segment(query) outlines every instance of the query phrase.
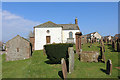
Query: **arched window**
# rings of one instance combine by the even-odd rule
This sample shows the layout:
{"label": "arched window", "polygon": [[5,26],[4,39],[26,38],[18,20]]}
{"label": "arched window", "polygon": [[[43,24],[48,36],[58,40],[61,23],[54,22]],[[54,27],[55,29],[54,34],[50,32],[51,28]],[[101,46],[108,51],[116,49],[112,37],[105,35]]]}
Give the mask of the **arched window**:
{"label": "arched window", "polygon": [[69,32],[69,38],[73,38],[73,33],[71,32]]}

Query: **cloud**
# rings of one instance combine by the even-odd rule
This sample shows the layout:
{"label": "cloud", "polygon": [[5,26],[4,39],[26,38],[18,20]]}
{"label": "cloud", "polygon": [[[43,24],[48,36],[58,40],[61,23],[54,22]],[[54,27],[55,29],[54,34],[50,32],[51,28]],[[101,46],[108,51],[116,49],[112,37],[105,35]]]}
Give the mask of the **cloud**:
{"label": "cloud", "polygon": [[39,22],[34,21],[26,19],[25,19],[22,17],[9,12],[9,11],[4,10],[3,12],[2,10],[2,38],[4,42],[5,40],[5,42],[14,37],[17,35],[20,35],[24,37],[27,37],[28,33],[33,30],[33,27],[41,23]]}
{"label": "cloud", "polygon": [[8,20],[15,19],[23,19],[21,17],[10,13],[11,12],[5,11],[3,11],[3,15],[2,16],[4,20]]}

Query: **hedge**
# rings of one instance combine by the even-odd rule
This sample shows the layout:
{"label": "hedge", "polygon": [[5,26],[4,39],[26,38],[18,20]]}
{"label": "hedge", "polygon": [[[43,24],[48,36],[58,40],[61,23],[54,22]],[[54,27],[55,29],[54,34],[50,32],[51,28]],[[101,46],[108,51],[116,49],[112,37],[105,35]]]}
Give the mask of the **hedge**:
{"label": "hedge", "polygon": [[73,44],[69,43],[60,43],[58,44],[52,44],[44,45],[44,48],[48,59],[53,63],[60,63],[61,62],[61,58],[64,58],[66,61],[68,57],[68,47],[73,47]]}

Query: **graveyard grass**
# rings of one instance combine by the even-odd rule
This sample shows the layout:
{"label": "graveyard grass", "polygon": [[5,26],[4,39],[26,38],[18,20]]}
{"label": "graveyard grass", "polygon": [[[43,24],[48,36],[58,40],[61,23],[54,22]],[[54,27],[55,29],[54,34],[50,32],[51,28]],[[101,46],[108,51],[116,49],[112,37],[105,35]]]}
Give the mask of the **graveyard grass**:
{"label": "graveyard grass", "polygon": [[[62,70],[61,64],[49,64],[49,62],[46,55],[44,55],[42,50],[40,51],[34,51],[33,56],[30,58],[25,60],[13,61],[6,62],[5,59],[5,55],[6,54],[2,55],[2,77],[5,78],[61,78],[62,76],[61,70]],[[98,63],[92,62],[93,63],[80,62],[78,59],[77,54],[75,54],[75,62],[74,69],[73,73],[67,75],[68,78],[118,78],[118,69],[114,68],[120,66],[118,63],[118,56],[120,56],[120,54],[117,53],[119,52],[114,52],[111,45],[105,45],[105,49],[106,49],[105,55],[106,61],[111,58],[113,67],[112,70],[112,75],[110,76],[105,73],[106,68],[106,64],[99,62]],[[84,51],[99,51],[100,49],[100,44],[98,43],[94,43],[91,48],[87,47],[91,44],[89,43],[82,45],[83,52]],[[74,48],[75,50],[75,46],[74,44]]]}

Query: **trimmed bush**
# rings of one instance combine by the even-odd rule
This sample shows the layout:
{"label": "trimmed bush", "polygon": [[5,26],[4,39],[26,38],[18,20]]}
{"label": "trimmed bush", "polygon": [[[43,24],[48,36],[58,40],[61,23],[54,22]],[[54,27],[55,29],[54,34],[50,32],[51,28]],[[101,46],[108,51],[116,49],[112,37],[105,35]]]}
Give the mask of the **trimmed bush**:
{"label": "trimmed bush", "polygon": [[60,63],[61,62],[61,58],[64,58],[66,61],[68,57],[68,47],[73,47],[73,44],[67,43],[60,43],[58,44],[52,44],[44,45],[44,48],[46,52],[47,58],[53,63]]}

